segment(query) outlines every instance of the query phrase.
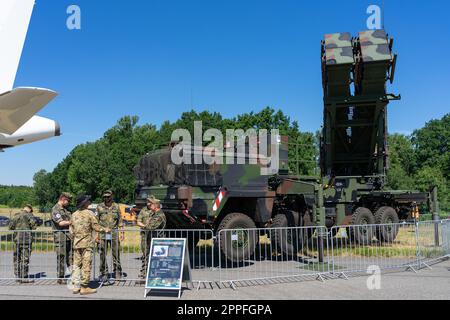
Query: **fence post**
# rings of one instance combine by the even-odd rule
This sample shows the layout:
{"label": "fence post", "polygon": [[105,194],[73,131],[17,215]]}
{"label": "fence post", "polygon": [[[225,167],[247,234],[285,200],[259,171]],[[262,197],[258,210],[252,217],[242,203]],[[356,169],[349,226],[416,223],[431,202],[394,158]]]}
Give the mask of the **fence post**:
{"label": "fence post", "polygon": [[434,222],[433,220],[434,228],[434,236],[435,247],[439,247],[440,245],[439,232],[439,228],[440,220],[435,220]]}
{"label": "fence post", "polygon": [[416,249],[416,253],[417,267],[419,271],[421,268],[420,251],[420,246],[419,229],[419,220],[417,219],[415,219],[415,231]]}
{"label": "fence post", "polygon": [[435,247],[439,247],[440,243],[439,238],[439,227],[438,223],[440,220],[440,211],[438,199],[438,191],[436,185],[432,190],[431,194],[432,200],[431,198],[432,208],[432,219],[434,223]]}
{"label": "fence post", "polygon": [[333,229],[338,228],[337,232],[335,234],[337,235],[340,230],[340,228],[336,226],[333,226],[330,231],[329,242],[330,240],[331,248],[331,257],[332,258],[328,257],[329,265],[331,262],[332,266],[332,273],[334,276],[335,272],[335,265],[334,248],[334,240],[335,242],[333,235],[334,234]]}
{"label": "fence post", "polygon": [[322,227],[319,227],[318,236],[318,247],[319,263],[324,263],[324,233],[326,237],[326,235]]}

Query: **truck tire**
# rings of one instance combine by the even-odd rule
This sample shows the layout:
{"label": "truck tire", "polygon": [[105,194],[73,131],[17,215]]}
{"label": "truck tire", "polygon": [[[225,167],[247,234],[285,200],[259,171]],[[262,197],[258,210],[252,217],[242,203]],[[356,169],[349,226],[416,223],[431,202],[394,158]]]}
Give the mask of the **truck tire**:
{"label": "truck tire", "polygon": [[258,242],[259,238],[254,221],[247,215],[240,213],[230,213],[221,222],[217,230],[218,234],[221,251],[230,262],[241,262],[249,259],[254,255],[256,246]]}
{"label": "truck tire", "polygon": [[398,222],[399,224],[399,218],[397,213],[395,209],[391,207],[386,206],[378,209],[375,215],[375,223],[382,226],[377,226],[376,236],[379,241],[392,243],[391,242],[395,241],[399,231]]}
{"label": "truck tire", "polygon": [[299,249],[302,245],[304,241],[306,236],[303,229],[296,229],[294,230],[290,228],[299,226],[300,222],[300,216],[298,212],[292,211],[287,211],[277,215],[273,218],[273,222],[270,228],[287,228],[285,229],[279,229],[271,230],[269,236],[271,239],[273,249],[284,253],[291,256],[297,255]]}
{"label": "truck tire", "polygon": [[354,212],[352,218],[352,227],[349,227],[350,231],[349,235],[351,240],[355,241],[357,243],[365,245],[370,243],[372,240],[374,235],[374,231],[373,226],[364,226],[367,225],[371,225],[375,224],[375,220],[374,216],[370,210],[363,207],[358,207]]}

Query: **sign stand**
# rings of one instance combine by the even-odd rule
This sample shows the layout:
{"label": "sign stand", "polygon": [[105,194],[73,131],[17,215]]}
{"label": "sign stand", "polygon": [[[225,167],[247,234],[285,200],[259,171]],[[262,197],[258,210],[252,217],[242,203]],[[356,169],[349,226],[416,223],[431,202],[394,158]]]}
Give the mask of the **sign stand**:
{"label": "sign stand", "polygon": [[191,281],[191,269],[188,249],[186,245],[186,239],[158,238],[160,239],[152,239],[149,255],[146,279],[145,292],[144,298],[146,298],[152,290],[174,291],[178,291],[178,299],[180,299],[182,291],[182,283],[185,281]]}

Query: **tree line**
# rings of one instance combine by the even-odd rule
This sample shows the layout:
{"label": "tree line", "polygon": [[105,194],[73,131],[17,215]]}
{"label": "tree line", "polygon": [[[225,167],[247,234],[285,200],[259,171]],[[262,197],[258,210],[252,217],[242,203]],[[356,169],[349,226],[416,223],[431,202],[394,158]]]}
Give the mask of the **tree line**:
{"label": "tree line", "polygon": [[388,187],[397,190],[416,190],[424,192],[429,191],[429,186],[437,186],[440,204],[442,209],[446,211],[450,211],[450,183],[450,114],[447,114],[439,120],[433,120],[429,122],[422,128],[415,131],[409,136],[398,134],[390,135],[388,139],[389,147],[389,151],[390,167],[387,175]]}
{"label": "tree line", "polygon": [[36,203],[36,200],[33,187],[25,186],[0,186],[0,205],[11,208],[16,208],[24,206],[27,204],[32,204]]}
{"label": "tree line", "polygon": [[[175,129],[188,129],[193,135],[194,121],[202,121],[204,130],[216,128],[225,133],[225,129],[279,129],[281,135],[288,135],[290,143],[300,145],[300,148],[289,148],[290,168],[301,175],[318,175],[317,162],[319,152],[318,133],[301,132],[298,122],[292,120],[282,112],[268,107],[259,112],[245,113],[232,118],[224,118],[220,113],[207,111],[201,112],[192,111],[183,113],[179,119],[173,122],[165,121],[159,129],[153,124],[139,124],[137,116],[126,116],[121,119],[98,140],[75,147],[69,154],[52,172],[40,171],[34,175],[34,187],[30,189],[29,198],[24,198],[23,202],[30,202],[48,210],[56,201],[61,191],[66,191],[76,194],[83,192],[90,194],[98,201],[104,190],[110,189],[114,190],[117,202],[132,203],[134,198],[135,180],[132,169],[143,155],[168,144]],[[387,177],[387,187],[397,190],[416,190],[426,192],[432,184],[438,186],[441,208],[448,211],[450,207],[449,185],[450,177],[450,154],[449,150],[450,132],[450,113],[442,118],[430,121],[422,128],[415,131],[410,135],[394,134],[388,137],[390,162]],[[2,202],[0,187],[0,204],[10,205]]]}
{"label": "tree line", "polygon": [[67,191],[76,194],[85,192],[93,196],[99,202],[103,191],[110,189],[114,191],[116,200],[125,203],[133,203],[136,180],[132,169],[143,155],[164,146],[168,146],[171,140],[172,132],[176,129],[186,129],[194,136],[194,121],[202,121],[203,130],[214,128],[218,129],[225,135],[227,129],[238,129],[247,130],[251,128],[258,130],[263,129],[269,130],[278,129],[281,135],[287,135],[291,142],[299,144],[303,147],[289,153],[291,158],[302,160],[290,165],[302,174],[314,174],[316,170],[316,162],[317,150],[315,134],[301,132],[297,122],[293,121],[281,111],[277,111],[271,108],[266,108],[257,113],[245,113],[232,118],[224,118],[220,113],[207,111],[201,112],[192,111],[183,113],[176,122],[165,121],[158,130],[153,124],[138,125],[138,116],[126,116],[119,120],[115,126],[105,132],[104,136],[95,142],[78,145],[51,173],[43,170],[36,173],[34,177],[34,187],[37,203],[41,208],[49,208],[56,200],[61,191]]}

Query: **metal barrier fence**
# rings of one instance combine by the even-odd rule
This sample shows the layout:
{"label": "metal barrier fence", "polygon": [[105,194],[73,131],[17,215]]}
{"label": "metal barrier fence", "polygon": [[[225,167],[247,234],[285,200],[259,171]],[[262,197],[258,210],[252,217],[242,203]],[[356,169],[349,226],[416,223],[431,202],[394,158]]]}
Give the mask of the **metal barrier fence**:
{"label": "metal barrier fence", "polygon": [[[231,287],[264,283],[268,280],[300,280],[304,278],[324,280],[330,277],[341,276],[345,277],[368,272],[370,266],[375,266],[383,271],[407,269],[415,271],[428,267],[444,258],[450,257],[450,219],[436,222],[426,222],[334,227],[328,230],[324,227],[308,227],[257,229],[221,230],[215,238],[212,230],[160,230],[143,232],[136,228],[115,231],[109,235],[99,237],[96,242],[92,266],[92,278],[106,283],[118,280],[137,281],[141,279],[140,274],[146,271],[145,249],[149,247],[151,238],[186,238],[189,252],[189,260],[191,267],[192,283],[207,283],[230,284]],[[0,230],[0,280],[12,280],[28,276],[35,280],[53,280],[62,279],[58,267],[57,250],[61,255],[66,249],[56,245],[54,231],[16,231]],[[63,270],[65,280],[70,278],[70,270]],[[59,233],[59,238],[67,236],[67,233]]]}
{"label": "metal barrier fence", "polygon": [[[137,229],[126,229],[119,231],[114,231],[108,235],[98,235],[95,241],[91,275],[93,279],[109,282],[116,280],[118,272],[123,280],[137,281],[143,279],[139,275],[147,271],[145,258],[148,252],[152,238],[186,238],[193,282],[211,282],[216,280],[214,273],[208,272],[214,268],[214,253],[213,232],[209,230],[166,230],[144,231]],[[24,280],[28,279],[37,280],[69,280],[72,268],[67,268],[66,255],[61,257],[63,269],[58,268],[58,252],[66,254],[66,244],[65,240],[59,247],[54,237],[70,239],[69,232],[41,231],[16,231],[0,230],[0,280]],[[71,253],[71,244],[67,242],[67,260]],[[146,255],[142,254],[147,247]]]}
{"label": "metal barrier fence", "polygon": [[125,280],[137,281],[142,279],[147,270],[148,256],[152,238],[183,238],[187,239],[187,246],[189,254],[189,261],[191,268],[191,277],[193,282],[211,282],[215,281],[215,275],[211,272],[214,267],[214,253],[213,230],[165,230],[141,231],[138,229],[126,229],[124,230],[114,231],[109,236],[101,235],[98,239],[94,259],[97,265],[94,277],[102,281],[110,282],[116,280],[118,273],[122,273],[121,278]]}
{"label": "metal barrier fence", "polygon": [[443,241],[442,245],[444,252],[445,256],[450,257],[450,220],[443,220],[442,222],[443,224],[442,229],[443,237]]}
{"label": "metal barrier fence", "polygon": [[322,275],[330,272],[330,263],[326,227],[297,227],[294,228],[254,229],[232,230],[221,230],[218,234],[218,246],[222,254],[219,255],[219,278],[221,283],[228,283],[233,287],[242,283],[256,282],[264,280],[296,278],[310,276],[315,276],[323,280]]}
{"label": "metal barrier fence", "polygon": [[417,235],[418,257],[418,268],[429,267],[434,263],[441,260],[444,257],[450,257],[450,220],[443,220],[441,221],[431,221],[421,222],[417,224]]}
{"label": "metal barrier fence", "polygon": [[330,239],[333,261],[333,274],[346,276],[357,273],[366,273],[371,266],[375,266],[381,270],[404,269],[410,269],[415,270],[418,265],[417,224],[403,223],[398,224],[348,226],[342,227],[332,227],[331,232],[334,237]]}
{"label": "metal barrier fence", "polygon": [[[57,260],[55,240],[55,232],[49,231],[10,231],[2,230],[0,233],[0,279],[7,280],[21,279],[23,280],[29,278],[36,280],[44,279],[49,280],[58,280]],[[63,270],[62,272],[68,275],[71,270]],[[58,233],[58,235],[65,235],[65,233]]]}

